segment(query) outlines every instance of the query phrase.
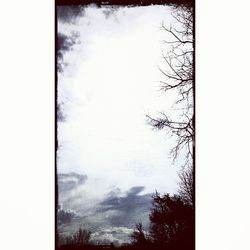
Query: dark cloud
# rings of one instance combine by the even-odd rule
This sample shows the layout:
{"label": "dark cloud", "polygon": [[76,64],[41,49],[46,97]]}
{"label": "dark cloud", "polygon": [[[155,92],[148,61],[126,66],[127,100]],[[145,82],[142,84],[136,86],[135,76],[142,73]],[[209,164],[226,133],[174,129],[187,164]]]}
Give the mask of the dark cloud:
{"label": "dark cloud", "polygon": [[105,16],[106,20],[107,19],[112,16],[115,18],[116,18],[115,12],[116,13],[119,9],[119,7],[113,6],[112,7],[106,8],[102,11]]}
{"label": "dark cloud", "polygon": [[57,106],[57,120],[61,122],[64,122],[66,118],[65,116],[63,107],[64,103],[59,103]]}
{"label": "dark cloud", "polygon": [[67,23],[75,23],[79,17],[84,16],[85,13],[84,8],[85,7],[79,6],[58,6],[57,9],[57,16],[60,21]]}
{"label": "dark cloud", "polygon": [[64,173],[58,174],[58,182],[59,192],[65,192],[70,191],[81,185],[82,185],[85,183],[87,179],[87,175],[83,175],[72,172],[70,173]]}
{"label": "dark cloud", "polygon": [[[120,243],[129,241],[131,233],[135,227],[136,223],[142,222],[146,232],[149,228],[149,218],[150,210],[152,207],[152,194],[139,194],[144,190],[144,186],[134,186],[124,193],[118,188],[114,189],[107,194],[100,202],[96,201],[91,205],[84,194],[84,189],[85,185],[78,189],[74,189],[80,183],[85,183],[87,178],[72,172],[67,174],[60,174],[59,181],[61,183],[60,202],[64,204],[65,207],[73,209],[71,210],[60,210],[60,219],[58,225],[58,229],[61,234],[71,233],[75,231],[80,227],[93,232],[93,240],[99,241],[108,240],[111,242],[118,242]],[[81,181],[75,181],[80,176]],[[74,211],[77,213],[70,213]],[[68,192],[69,190],[73,192]],[[75,179],[73,184],[74,177]]]}
{"label": "dark cloud", "polygon": [[58,210],[57,216],[58,222],[58,224],[66,224],[70,223],[73,219],[74,218],[76,217],[76,213],[72,210],[70,209],[64,210],[61,206]]}
{"label": "dark cloud", "polygon": [[[101,202],[97,212],[107,213],[107,217],[111,225],[116,226],[122,226],[130,228],[133,228],[135,224],[141,221],[145,224],[149,224],[149,218],[148,218],[150,210],[152,206],[152,194],[139,195],[139,193],[143,191],[144,187],[140,186],[136,186],[131,188],[126,194],[125,196],[120,196],[115,193],[109,193],[105,200]],[[112,210],[112,214],[108,212],[111,212]],[[113,213],[116,211],[118,213]]]}
{"label": "dark cloud", "polygon": [[145,189],[145,187],[143,186],[134,186],[136,187],[132,187],[127,193],[127,196],[133,196],[137,195]]}
{"label": "dark cloud", "polygon": [[57,68],[59,72],[62,72],[64,67],[68,64],[64,62],[63,57],[65,53],[73,49],[73,46],[80,43],[79,38],[79,33],[75,32],[72,32],[70,36],[60,33],[58,33],[57,38]]}
{"label": "dark cloud", "polygon": [[61,33],[58,33],[57,40],[57,53],[58,59],[62,59],[63,57],[63,55],[65,51],[69,51],[70,49],[74,44],[74,43],[71,38],[71,37],[65,35]]}

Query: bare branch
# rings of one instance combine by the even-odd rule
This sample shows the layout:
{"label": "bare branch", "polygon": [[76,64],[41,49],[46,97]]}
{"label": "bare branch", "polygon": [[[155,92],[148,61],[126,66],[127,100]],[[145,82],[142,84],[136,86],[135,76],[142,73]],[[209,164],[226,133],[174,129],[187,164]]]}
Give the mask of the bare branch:
{"label": "bare branch", "polygon": [[[173,40],[164,41],[167,47],[167,53],[162,56],[166,66],[164,69],[159,68],[160,71],[166,79],[159,82],[162,84],[160,89],[168,94],[169,90],[176,90],[178,94],[178,97],[174,104],[173,110],[177,110],[181,107],[180,112],[172,119],[170,114],[162,113],[157,117],[153,117],[146,115],[151,126],[157,129],[166,129],[166,131],[176,138],[176,142],[170,153],[174,160],[176,160],[181,152],[185,151],[186,166],[192,162],[193,152],[194,132],[195,134],[194,125],[193,102],[194,94],[194,86],[193,63],[194,54],[193,45],[194,40],[193,37],[193,11],[192,7],[188,7],[182,6],[181,8],[177,8],[175,13],[173,15],[175,19],[179,24],[178,28],[170,26],[168,29],[162,22],[161,29],[170,34]],[[176,118],[176,117],[180,117],[180,119]]]}

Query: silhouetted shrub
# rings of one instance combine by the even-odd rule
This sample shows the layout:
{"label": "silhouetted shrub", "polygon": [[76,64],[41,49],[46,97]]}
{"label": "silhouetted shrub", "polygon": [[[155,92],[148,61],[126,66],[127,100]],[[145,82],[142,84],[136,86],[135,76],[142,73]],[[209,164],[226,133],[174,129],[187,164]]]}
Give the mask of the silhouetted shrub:
{"label": "silhouetted shrub", "polygon": [[153,243],[163,245],[169,245],[173,249],[177,249],[182,246],[185,246],[185,249],[194,249],[194,211],[193,207],[187,204],[177,195],[171,196],[168,194],[161,195],[156,192],[153,196],[153,208],[151,212],[150,217],[151,224],[150,233]]}
{"label": "silhouetted shrub", "polygon": [[65,238],[66,244],[66,245],[79,246],[83,246],[89,244],[90,236],[91,236],[91,232],[84,230],[80,228],[76,233],[71,236],[69,236]]}
{"label": "silhouetted shrub", "polygon": [[149,240],[147,236],[145,231],[143,229],[142,223],[138,223],[137,225],[136,223],[136,228],[132,234],[131,236],[132,240],[132,244],[135,245],[144,246],[149,243]]}

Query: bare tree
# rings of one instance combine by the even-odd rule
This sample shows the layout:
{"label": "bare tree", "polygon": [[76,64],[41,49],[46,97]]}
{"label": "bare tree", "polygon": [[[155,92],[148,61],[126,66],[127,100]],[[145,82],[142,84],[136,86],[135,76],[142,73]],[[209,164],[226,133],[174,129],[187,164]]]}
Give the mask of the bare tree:
{"label": "bare tree", "polygon": [[84,230],[80,228],[78,231],[71,236],[66,237],[66,239],[65,240],[67,245],[78,246],[83,246],[89,244],[90,236],[91,236],[91,232]]}
{"label": "bare tree", "polygon": [[189,166],[185,168],[179,173],[179,180],[180,178],[179,184],[179,188],[178,193],[180,197],[181,197],[185,204],[191,205],[193,208],[194,204],[194,169],[190,166]]}
{"label": "bare tree", "polygon": [[177,93],[178,97],[175,103],[173,103],[173,108],[176,112],[174,117],[165,112],[161,112],[157,118],[147,115],[150,124],[157,129],[165,129],[172,135],[176,137],[176,143],[171,152],[173,159],[176,160],[181,151],[184,150],[186,155],[185,166],[192,164],[194,148],[194,137],[195,133],[194,126],[194,111],[193,113],[194,105],[194,43],[193,20],[193,7],[189,5],[181,5],[176,7],[173,16],[175,18],[178,27],[166,26],[163,22],[161,29],[169,33],[172,38],[163,42],[167,45],[167,50],[163,57],[166,67],[163,69],[159,69],[162,73],[165,79],[161,83],[161,90],[167,93],[173,92]]}
{"label": "bare tree", "polygon": [[136,229],[134,231],[131,235],[132,240],[133,244],[138,245],[145,245],[147,242],[148,244],[148,240],[144,230],[143,229],[142,223],[138,223],[137,225],[136,223]]}

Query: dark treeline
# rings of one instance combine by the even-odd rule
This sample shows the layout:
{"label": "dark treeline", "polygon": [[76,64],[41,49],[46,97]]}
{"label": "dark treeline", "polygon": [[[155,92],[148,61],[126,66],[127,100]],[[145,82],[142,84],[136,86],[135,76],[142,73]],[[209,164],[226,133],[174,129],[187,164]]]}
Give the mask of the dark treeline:
{"label": "dark treeline", "polygon": [[150,220],[150,228],[149,233],[145,231],[142,223],[136,224],[134,231],[131,235],[131,242],[120,246],[116,246],[112,243],[106,244],[101,244],[95,243],[95,239],[90,240],[91,236],[91,232],[81,229],[71,236],[63,238],[61,245],[56,249],[61,250],[72,250],[105,249],[149,249],[147,250],[155,249],[162,250],[160,249],[177,250],[182,249],[189,250],[193,250],[195,246],[194,218],[193,189],[193,184],[192,177],[193,179],[192,168],[182,170],[180,176],[180,180],[178,194],[173,195],[167,194],[160,195],[157,191],[153,196],[153,208],[152,208],[149,216]]}

